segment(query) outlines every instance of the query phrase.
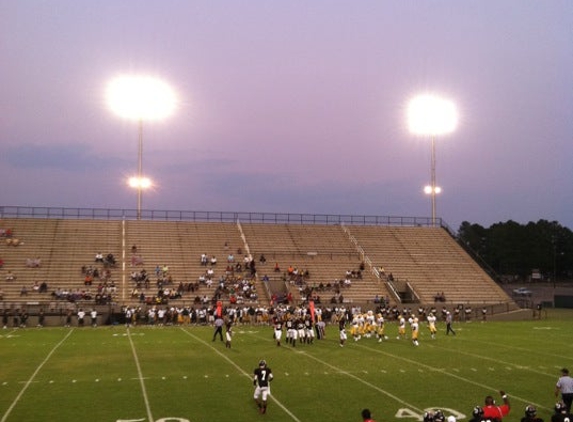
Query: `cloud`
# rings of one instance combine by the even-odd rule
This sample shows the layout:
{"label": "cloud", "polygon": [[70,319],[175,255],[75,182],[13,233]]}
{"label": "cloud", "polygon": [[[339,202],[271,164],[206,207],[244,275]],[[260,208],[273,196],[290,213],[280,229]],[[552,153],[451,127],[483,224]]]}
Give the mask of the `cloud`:
{"label": "cloud", "polygon": [[84,172],[90,169],[96,169],[100,171],[104,169],[115,168],[124,164],[124,160],[116,157],[103,156],[91,147],[81,143],[73,144],[64,144],[43,145],[33,144],[24,144],[16,147],[10,148],[6,151],[5,158],[6,162],[12,166],[21,169],[33,169],[36,171],[40,169],[56,169],[71,172]]}

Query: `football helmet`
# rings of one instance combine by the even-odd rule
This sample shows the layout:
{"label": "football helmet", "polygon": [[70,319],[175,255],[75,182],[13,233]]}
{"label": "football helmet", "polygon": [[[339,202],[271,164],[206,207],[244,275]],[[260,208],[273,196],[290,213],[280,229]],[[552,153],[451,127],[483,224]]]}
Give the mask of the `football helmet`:
{"label": "football helmet", "polygon": [[259,361],[259,366],[263,367],[267,365],[266,360],[263,359]]}
{"label": "football helmet", "polygon": [[475,406],[472,411],[472,416],[473,414],[474,418],[480,418],[482,417],[484,412],[483,411],[482,407],[478,406]]}
{"label": "football helmet", "polygon": [[525,415],[528,417],[534,417],[536,414],[536,408],[532,405],[527,405],[525,409]]}
{"label": "football helmet", "polygon": [[560,413],[566,411],[566,407],[564,403],[562,402],[557,402],[554,407],[554,409],[556,413]]}
{"label": "football helmet", "polygon": [[434,421],[437,422],[444,422],[445,420],[445,416],[442,410],[438,409],[439,410],[435,410],[434,415]]}
{"label": "football helmet", "polygon": [[425,412],[423,417],[423,421],[426,422],[433,422],[434,420],[434,412],[428,411],[430,412]]}

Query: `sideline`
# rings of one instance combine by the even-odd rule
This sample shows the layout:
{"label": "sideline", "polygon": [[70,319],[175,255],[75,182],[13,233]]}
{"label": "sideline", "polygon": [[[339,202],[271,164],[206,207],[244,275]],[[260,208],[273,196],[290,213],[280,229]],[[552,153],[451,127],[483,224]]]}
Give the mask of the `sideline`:
{"label": "sideline", "polygon": [[141,388],[146,409],[149,422],[155,422],[151,411],[150,405],[147,394],[144,380],[139,361],[131,335],[131,332],[129,328],[127,328],[127,335],[131,346],[132,352],[136,365]]}
{"label": "sideline", "polygon": [[0,421],[1,422],[5,422],[12,411],[23,395],[27,389],[31,384],[36,376],[42,368],[48,361],[55,352],[68,338],[74,330],[73,327],[60,342],[56,344],[43,361],[39,365],[25,384],[4,415]]}
{"label": "sideline", "polygon": [[[250,379],[251,379],[251,375],[245,371],[234,362],[230,358],[214,347],[200,338],[192,334],[183,327],[179,327],[183,332],[200,343],[209,348],[220,356],[224,359],[234,367],[242,374]],[[271,400],[276,404],[296,422],[302,422],[297,417],[280,402],[274,397],[271,393],[270,396]]]}

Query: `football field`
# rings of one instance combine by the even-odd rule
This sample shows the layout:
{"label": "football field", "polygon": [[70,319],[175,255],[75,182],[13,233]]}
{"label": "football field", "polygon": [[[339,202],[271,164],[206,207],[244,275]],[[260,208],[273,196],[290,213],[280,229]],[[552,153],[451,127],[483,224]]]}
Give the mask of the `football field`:
{"label": "football field", "polygon": [[[257,420],[314,422],[327,421],[361,421],[360,411],[367,406],[378,422],[394,420],[420,421],[426,409],[439,408],[461,420],[470,420],[472,408],[490,394],[498,399],[500,389],[506,391],[513,407],[506,421],[520,421],[526,404],[536,405],[539,416],[548,421],[555,405],[554,386],[562,367],[573,369],[573,312],[550,310],[546,319],[514,322],[454,323],[457,336],[446,336],[444,323],[440,323],[437,338],[433,341],[423,323],[420,330],[420,346],[414,347],[409,340],[396,340],[397,326],[392,321],[386,324],[387,341],[380,343],[374,338],[348,339],[344,347],[339,346],[338,326],[327,325],[326,338],[310,344],[276,346],[270,326],[236,325],[230,350],[220,340],[212,341],[213,328],[190,326],[156,327],[92,327],[4,329],[0,333],[0,422],[69,421],[95,422],[144,421],[148,422],[243,421]],[[267,414],[260,415],[253,400],[252,372],[262,358],[266,360],[274,375]]]}

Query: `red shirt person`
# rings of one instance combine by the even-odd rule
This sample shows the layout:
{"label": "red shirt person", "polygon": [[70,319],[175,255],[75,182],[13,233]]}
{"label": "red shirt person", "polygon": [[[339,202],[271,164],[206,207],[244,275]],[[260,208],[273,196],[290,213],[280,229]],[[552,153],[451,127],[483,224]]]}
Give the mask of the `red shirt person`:
{"label": "red shirt person", "polygon": [[499,391],[500,394],[503,400],[503,404],[498,406],[492,396],[487,396],[485,399],[485,405],[483,408],[483,419],[496,419],[500,421],[510,412],[510,404],[507,396],[504,391]]}
{"label": "red shirt person", "polygon": [[363,420],[363,422],[376,422],[372,419],[371,414],[371,413],[369,409],[363,409],[361,413]]}

